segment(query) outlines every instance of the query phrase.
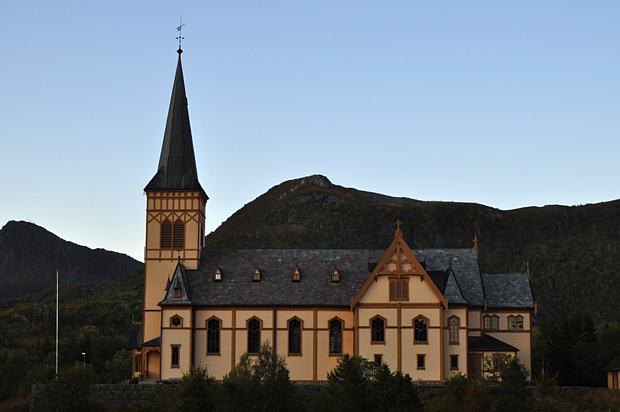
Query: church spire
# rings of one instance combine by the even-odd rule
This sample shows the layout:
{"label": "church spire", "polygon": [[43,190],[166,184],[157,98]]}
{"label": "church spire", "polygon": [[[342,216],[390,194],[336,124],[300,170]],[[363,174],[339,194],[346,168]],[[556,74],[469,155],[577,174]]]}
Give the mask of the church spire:
{"label": "church spire", "polygon": [[191,131],[181,61],[181,50],[178,49],[179,56],[167,120],[158,169],[155,175],[143,190],[199,190],[206,195],[198,180],[198,178]]}

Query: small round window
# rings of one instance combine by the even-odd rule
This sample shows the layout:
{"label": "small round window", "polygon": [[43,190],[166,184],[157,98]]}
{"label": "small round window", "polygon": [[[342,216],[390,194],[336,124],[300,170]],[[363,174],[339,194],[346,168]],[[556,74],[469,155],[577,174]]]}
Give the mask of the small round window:
{"label": "small round window", "polygon": [[177,327],[181,325],[181,318],[179,317],[173,317],[171,320],[172,327],[173,326],[177,326]]}

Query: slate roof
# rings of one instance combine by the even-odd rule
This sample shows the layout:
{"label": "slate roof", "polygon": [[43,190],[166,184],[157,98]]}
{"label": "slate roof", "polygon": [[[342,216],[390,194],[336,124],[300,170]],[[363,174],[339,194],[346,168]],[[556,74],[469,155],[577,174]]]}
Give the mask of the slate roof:
{"label": "slate roof", "polygon": [[606,371],[619,371],[620,369],[620,356],[619,356],[616,358],[606,366],[603,370]]}
{"label": "slate roof", "polygon": [[519,349],[500,340],[484,333],[482,333],[480,337],[472,336],[468,336],[468,350],[471,351],[502,352],[518,352]]}
{"label": "slate roof", "polygon": [[132,327],[130,333],[128,344],[128,348],[140,348],[142,344],[143,334],[143,325],[141,324],[132,324]]}
{"label": "slate roof", "polygon": [[[179,259],[173,275],[172,279],[167,282],[165,298],[159,305],[192,305],[190,289],[187,286],[187,276],[185,268],[182,264]],[[180,292],[180,297],[174,297],[174,290],[179,288]]]}
{"label": "slate roof", "polygon": [[140,346],[145,347],[154,347],[161,346],[161,336],[156,338],[155,338],[141,344],[143,345]]}
{"label": "slate roof", "polygon": [[189,118],[180,54],[179,58],[172,93],[159,163],[157,173],[147,185],[144,190],[197,190],[206,195],[198,180],[196,164]]}
{"label": "slate roof", "polygon": [[[352,298],[360,290],[370,273],[385,254],[386,250],[296,249],[230,249],[211,248],[203,249],[199,270],[182,270],[182,265],[178,266],[172,281],[178,276],[187,294],[179,298],[173,298],[173,288],[167,291],[161,305],[192,304],[202,306],[329,306],[350,307]],[[412,251],[418,260],[423,263],[434,282],[451,303],[469,304],[479,306],[484,306],[484,289],[479,267],[477,251],[473,249],[418,249]],[[251,275],[257,267],[263,276],[261,282],[253,282]],[[336,267],[339,271],[341,282],[331,282],[331,274]],[[301,272],[301,282],[292,282],[292,275],[296,268]],[[222,274],[222,281],[214,281],[213,276],[218,267]],[[493,284],[497,284],[502,279],[501,275]]]}
{"label": "slate roof", "polygon": [[474,249],[412,249],[413,253],[420,262],[425,261],[425,266],[427,271],[445,271],[449,268],[452,268],[459,286],[463,299],[475,306],[484,306],[484,291],[478,259],[478,252]]}
{"label": "slate roof", "polygon": [[[212,249],[203,249],[199,270],[185,272],[194,305],[227,306],[340,306],[350,307],[352,298],[362,286],[368,277],[368,262],[378,262],[386,251],[380,250],[291,249]],[[252,274],[257,267],[263,276],[260,282],[252,282]],[[331,282],[331,275],[336,267],[340,274],[340,282]],[[301,282],[292,282],[292,275],[295,269],[299,269],[301,276]],[[213,280],[213,275],[218,268],[222,271],[222,280],[218,282]]]}
{"label": "slate roof", "polygon": [[529,277],[526,273],[496,274],[489,274],[483,273],[482,276],[485,288],[488,308],[502,308],[506,307],[515,308],[523,308],[534,309],[534,298],[530,282]]}

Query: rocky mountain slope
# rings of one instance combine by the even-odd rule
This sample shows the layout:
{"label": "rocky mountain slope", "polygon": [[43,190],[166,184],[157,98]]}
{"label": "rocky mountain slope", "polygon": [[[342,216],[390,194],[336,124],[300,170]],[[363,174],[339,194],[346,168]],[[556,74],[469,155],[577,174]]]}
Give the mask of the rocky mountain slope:
{"label": "rocky mountain slope", "polygon": [[282,183],[244,206],[206,238],[208,247],[252,248],[260,247],[345,248],[387,248],[393,238],[397,219],[403,222],[401,226],[406,240],[411,248],[428,248],[445,247],[472,248],[474,236],[478,236],[482,271],[489,273],[527,271],[528,261],[534,290],[542,316],[557,318],[576,311],[590,313],[596,321],[615,319],[620,313],[620,201],[578,206],[558,206],[532,207],[505,211],[474,203],[426,202],[404,198],[395,198],[334,185],[326,177],[317,175]]}
{"label": "rocky mountain slope", "polygon": [[57,268],[61,275],[61,284],[97,284],[111,282],[139,268],[143,264],[126,255],[101,249],[91,249],[62,239],[41,227],[34,224],[21,221],[9,221],[0,231],[0,299],[15,298],[55,287]]}

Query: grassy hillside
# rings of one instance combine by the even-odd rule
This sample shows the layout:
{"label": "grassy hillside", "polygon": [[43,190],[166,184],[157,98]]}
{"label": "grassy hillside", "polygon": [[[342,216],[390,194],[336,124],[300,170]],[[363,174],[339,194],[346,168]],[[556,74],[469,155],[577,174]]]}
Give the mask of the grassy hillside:
{"label": "grassy hillside", "polygon": [[620,201],[580,206],[556,206],[534,207],[505,211],[473,203],[427,202],[379,195],[334,185],[321,175],[283,182],[243,207],[206,238],[209,247],[387,248],[393,239],[397,218],[404,223],[400,226],[411,248],[472,247],[474,235],[478,236],[482,270],[489,273],[526,271],[528,261],[535,294],[538,301],[541,315],[556,318],[577,311],[589,312],[597,322],[616,318],[620,313],[620,276],[616,273],[620,265]]}

